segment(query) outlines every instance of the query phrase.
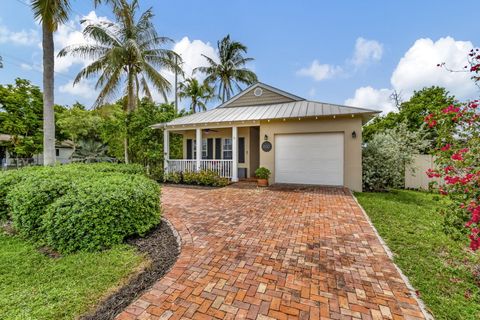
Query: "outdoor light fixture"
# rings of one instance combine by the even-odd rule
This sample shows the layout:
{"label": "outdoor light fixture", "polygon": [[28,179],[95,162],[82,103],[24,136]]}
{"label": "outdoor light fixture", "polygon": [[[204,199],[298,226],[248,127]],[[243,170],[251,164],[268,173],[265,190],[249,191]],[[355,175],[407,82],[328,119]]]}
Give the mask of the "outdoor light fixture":
{"label": "outdoor light fixture", "polygon": [[264,140],[267,141],[268,140],[268,136],[266,133],[264,136]]}
{"label": "outdoor light fixture", "polygon": [[354,140],[357,136],[357,135],[355,131],[353,131],[352,133],[352,137]]}

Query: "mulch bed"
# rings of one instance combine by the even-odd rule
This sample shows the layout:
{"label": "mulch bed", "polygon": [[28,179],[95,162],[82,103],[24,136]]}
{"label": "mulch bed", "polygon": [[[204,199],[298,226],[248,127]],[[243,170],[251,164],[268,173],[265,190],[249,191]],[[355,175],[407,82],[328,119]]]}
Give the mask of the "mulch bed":
{"label": "mulch bed", "polygon": [[79,319],[86,320],[100,320],[112,319],[127,307],[146,290],[150,288],[155,282],[167,273],[177,260],[180,250],[177,236],[168,223],[163,219],[159,226],[152,230],[149,234],[142,238],[130,239],[126,242],[136,247],[139,251],[148,255],[151,261],[151,265],[134,277],[124,286],[101,303],[97,308],[94,313],[83,316]]}

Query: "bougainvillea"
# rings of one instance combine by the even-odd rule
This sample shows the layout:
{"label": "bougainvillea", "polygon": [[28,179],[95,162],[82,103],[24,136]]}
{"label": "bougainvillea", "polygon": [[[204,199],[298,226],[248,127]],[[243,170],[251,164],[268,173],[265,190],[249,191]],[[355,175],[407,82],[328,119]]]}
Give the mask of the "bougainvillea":
{"label": "bougainvillea", "polygon": [[[453,226],[468,230],[468,235],[470,242],[470,248],[475,251],[480,249],[480,116],[479,99],[459,104],[450,104],[435,114],[431,114],[425,117],[425,122],[431,127],[436,127],[439,133],[437,141],[437,147],[434,151],[436,168],[427,171],[427,175],[432,178],[443,178],[443,183],[439,188],[439,192],[449,198],[449,207],[447,213],[451,219],[447,220]],[[471,73],[471,78],[480,88],[480,49],[471,49],[468,55],[468,62],[463,71]],[[444,62],[437,65],[453,72],[459,72],[448,69]]]}
{"label": "bougainvillea", "polygon": [[467,228],[469,232],[470,248],[477,251],[480,247],[480,131],[479,100],[464,103],[446,106],[440,113],[428,115],[424,121],[430,126],[436,126],[439,133],[437,147],[434,151],[436,168],[428,170],[426,174],[431,178],[440,178],[444,181],[439,188],[440,193],[448,197],[451,205],[450,212],[456,215],[456,221],[460,221],[463,228]]}

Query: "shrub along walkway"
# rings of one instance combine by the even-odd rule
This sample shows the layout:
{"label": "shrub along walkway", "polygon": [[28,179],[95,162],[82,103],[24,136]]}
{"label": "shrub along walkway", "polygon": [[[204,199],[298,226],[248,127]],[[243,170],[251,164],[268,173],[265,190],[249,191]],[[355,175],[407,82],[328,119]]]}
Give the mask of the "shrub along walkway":
{"label": "shrub along walkway", "polygon": [[165,186],[162,193],[165,214],[182,236],[182,253],[171,271],[116,318],[118,319],[243,319],[412,319],[423,318],[421,311],[357,204],[348,191],[334,188],[281,188],[257,189],[241,183],[224,188],[217,189]]}

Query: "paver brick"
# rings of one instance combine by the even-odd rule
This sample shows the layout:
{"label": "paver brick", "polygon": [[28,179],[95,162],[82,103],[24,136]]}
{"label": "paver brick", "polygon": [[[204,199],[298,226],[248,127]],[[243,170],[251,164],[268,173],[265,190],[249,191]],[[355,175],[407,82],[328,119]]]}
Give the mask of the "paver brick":
{"label": "paver brick", "polygon": [[239,183],[220,189],[173,186],[167,185],[162,187],[162,201],[165,216],[180,234],[182,241],[181,254],[170,272],[117,316],[116,320],[129,319],[253,319],[312,319],[423,319],[423,314],[359,207],[347,189],[338,188],[308,187],[272,187],[261,190],[249,183]]}

